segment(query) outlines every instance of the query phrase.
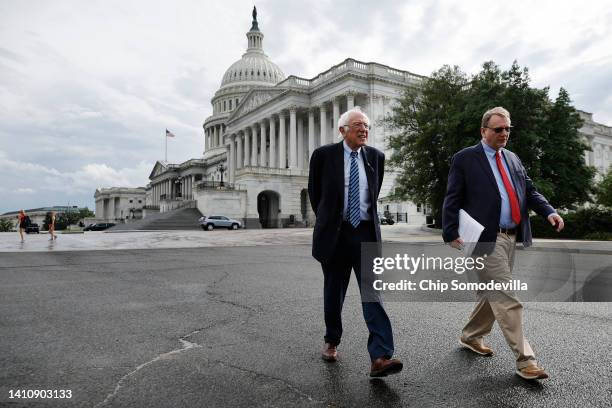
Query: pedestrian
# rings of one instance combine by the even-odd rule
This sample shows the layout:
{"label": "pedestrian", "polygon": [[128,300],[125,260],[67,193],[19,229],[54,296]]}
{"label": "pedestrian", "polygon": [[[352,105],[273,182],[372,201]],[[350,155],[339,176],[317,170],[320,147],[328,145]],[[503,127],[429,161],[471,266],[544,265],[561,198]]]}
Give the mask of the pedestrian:
{"label": "pedestrian", "polygon": [[55,233],[55,227],[56,215],[55,211],[51,211],[49,215],[49,219],[48,230],[51,237],[49,240],[52,240],[57,239],[57,235]]}
{"label": "pedestrian", "polygon": [[[512,127],[509,112],[500,106],[486,111],[482,117],[480,131],[482,139],[477,145],[466,148],[455,154],[452,160],[443,208],[443,239],[459,250],[464,243],[458,232],[459,222],[459,210],[462,209],[482,225],[484,229],[473,252],[475,256],[485,256],[484,268],[478,275],[481,282],[509,282],[512,278],[512,270],[516,242],[522,242],[525,248],[533,243],[528,210],[532,210],[549,221],[560,232],[564,226],[563,220],[549,203],[536,189],[517,155],[505,149]],[[494,291],[477,291],[478,302],[462,332],[459,342],[464,347],[480,355],[492,355],[493,351],[483,343],[483,337],[489,334],[496,320],[503,333],[504,337],[514,354],[516,362],[516,374],[525,379],[548,379],[548,373],[538,365],[533,350],[523,334],[523,307],[515,293],[509,290]]]}
{"label": "pedestrian", "polygon": [[[340,135],[344,138],[340,142],[319,147],[312,154],[310,165],[308,190],[310,200],[316,219],[313,236],[312,254],[321,264],[324,280],[324,317],[326,329],[322,357],[325,361],[334,362],[338,359],[337,349],[343,333],[341,313],[352,270],[354,270],[360,290],[368,292],[367,285],[362,285],[362,277],[367,281],[373,272],[371,267],[361,265],[362,242],[380,243],[381,239],[377,207],[377,202],[384,175],[384,153],[372,147],[366,147],[369,131],[369,118],[356,106],[339,117],[338,123]],[[362,310],[369,333],[368,350],[371,361],[370,377],[382,377],[400,372],[403,367],[402,362],[392,358],[394,351],[392,327],[381,301],[380,293],[376,293],[374,298],[367,299],[362,292]]]}
{"label": "pedestrian", "polygon": [[26,225],[28,217],[23,209],[21,209],[17,217],[18,219],[18,224],[17,226],[20,236],[22,244],[24,241],[24,233],[26,229],[27,225]]}

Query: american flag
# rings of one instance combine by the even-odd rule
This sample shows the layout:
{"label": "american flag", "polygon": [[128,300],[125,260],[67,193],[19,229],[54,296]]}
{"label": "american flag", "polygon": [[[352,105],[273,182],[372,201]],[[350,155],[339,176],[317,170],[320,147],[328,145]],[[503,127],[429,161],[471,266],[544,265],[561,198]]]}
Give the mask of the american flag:
{"label": "american flag", "polygon": [[175,135],[167,129],[166,130],[166,137],[175,137]]}

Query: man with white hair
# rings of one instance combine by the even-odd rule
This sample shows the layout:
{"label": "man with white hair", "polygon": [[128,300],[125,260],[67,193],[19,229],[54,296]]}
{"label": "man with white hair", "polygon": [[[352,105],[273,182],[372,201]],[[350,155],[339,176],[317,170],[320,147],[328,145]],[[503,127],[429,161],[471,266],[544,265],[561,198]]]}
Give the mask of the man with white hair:
{"label": "man with white hair", "polygon": [[391,324],[382,304],[379,294],[362,287],[362,280],[368,281],[373,268],[362,268],[361,262],[362,242],[382,242],[377,211],[377,201],[384,175],[384,153],[372,147],[366,147],[370,125],[368,117],[357,106],[341,115],[338,125],[342,141],[317,148],[311,156],[308,188],[311,204],[316,217],[313,238],[312,256],[321,263],[324,277],[324,315],[326,328],[325,341],[322,357],[325,361],[334,362],[338,359],[337,348],[343,335],[341,312],[352,270],[354,270],[361,291],[368,290],[370,298],[366,299],[362,292],[362,310],[369,331],[368,350],[372,362],[370,376],[381,377],[400,372],[403,367],[402,362],[392,358],[394,350]]}

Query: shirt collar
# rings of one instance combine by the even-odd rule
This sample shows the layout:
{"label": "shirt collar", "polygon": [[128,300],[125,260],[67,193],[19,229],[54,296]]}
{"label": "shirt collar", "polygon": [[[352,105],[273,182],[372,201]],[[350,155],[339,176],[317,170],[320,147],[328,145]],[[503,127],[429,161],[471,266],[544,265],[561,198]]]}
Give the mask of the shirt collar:
{"label": "shirt collar", "polygon": [[[496,153],[496,150],[491,147],[482,140],[481,139],[481,143],[483,147],[485,152],[489,157],[494,158]],[[501,152],[503,151],[503,147],[500,151]]]}
{"label": "shirt collar", "polygon": [[[346,154],[350,155],[353,150],[348,146],[345,140],[343,140],[343,147]],[[360,147],[356,150],[355,150],[358,154],[358,158],[361,151],[361,147]]]}

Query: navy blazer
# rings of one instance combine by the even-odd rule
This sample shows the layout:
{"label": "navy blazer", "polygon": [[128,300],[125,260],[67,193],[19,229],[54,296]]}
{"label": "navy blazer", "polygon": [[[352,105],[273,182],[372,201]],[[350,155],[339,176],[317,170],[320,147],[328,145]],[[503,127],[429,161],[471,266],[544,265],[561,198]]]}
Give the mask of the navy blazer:
{"label": "navy blazer", "polygon": [[[485,227],[479,239],[479,245],[475,250],[475,254],[490,253],[494,247],[485,243],[495,243],[501,210],[501,201],[500,192],[492,170],[480,141],[477,145],[466,148],[457,153],[453,157],[448,178],[447,190],[443,206],[442,220],[443,226],[443,238],[445,242],[450,242],[459,237],[458,229],[459,221],[458,213],[460,209],[464,210],[477,221]],[[531,209],[545,218],[556,211],[536,189],[532,181],[528,176],[518,156],[508,150],[504,149],[501,154],[506,163],[517,194],[521,212],[521,222],[517,229],[517,242],[521,242],[527,247],[533,243],[528,211]]]}
{"label": "navy blazer", "polygon": [[[328,263],[335,251],[343,218],[345,181],[344,177],[344,152],[343,141],[319,147],[312,154],[310,162],[308,189],[311,206],[316,216],[316,222],[314,227],[312,251],[313,257],[322,263]],[[384,165],[385,155],[380,151],[370,146],[362,146],[362,154],[371,202],[370,212],[375,230],[376,242],[380,242],[381,238],[377,206],[377,202],[384,175]]]}

